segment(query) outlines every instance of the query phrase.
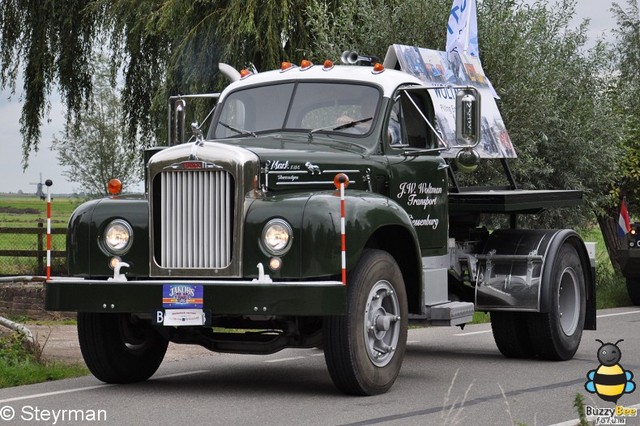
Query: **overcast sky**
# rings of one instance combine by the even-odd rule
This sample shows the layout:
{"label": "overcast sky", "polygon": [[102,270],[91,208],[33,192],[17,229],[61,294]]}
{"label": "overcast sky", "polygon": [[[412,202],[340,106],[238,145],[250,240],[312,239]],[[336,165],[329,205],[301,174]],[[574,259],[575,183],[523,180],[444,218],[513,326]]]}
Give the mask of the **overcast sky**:
{"label": "overcast sky", "polygon": [[[52,100],[51,112],[49,117],[50,121],[41,128],[42,134],[39,152],[31,154],[28,168],[23,172],[21,162],[22,158],[21,149],[22,140],[19,131],[19,121],[21,113],[22,103],[20,96],[21,87],[17,87],[15,95],[11,96],[8,90],[2,91],[0,95],[0,122],[2,151],[0,157],[0,193],[16,192],[20,190],[26,193],[35,193],[36,187],[33,183],[38,183],[41,172],[43,180],[49,179],[53,180],[52,193],[71,193],[79,190],[79,185],[70,182],[61,174],[62,170],[57,164],[55,154],[51,152],[49,148],[54,135],[60,135],[63,130],[63,110],[60,104],[59,97],[55,96]],[[590,18],[590,38],[594,40],[599,37],[611,37],[611,31],[615,26],[615,21],[610,10],[613,0],[577,0],[576,25],[586,18]],[[619,4],[626,8],[627,0],[618,0]],[[532,4],[536,0],[522,0]],[[479,34],[480,43],[482,43],[482,34]]]}

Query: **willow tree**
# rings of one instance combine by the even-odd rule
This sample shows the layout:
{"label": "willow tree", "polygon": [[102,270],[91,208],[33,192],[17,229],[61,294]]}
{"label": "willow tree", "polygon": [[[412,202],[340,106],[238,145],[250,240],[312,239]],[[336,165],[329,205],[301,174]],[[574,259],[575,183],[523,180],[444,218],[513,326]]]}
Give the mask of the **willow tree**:
{"label": "willow tree", "polygon": [[284,58],[296,60],[303,56],[309,44],[304,22],[306,2],[290,0],[205,1],[187,2],[172,0],[129,1],[125,0],[1,0],[0,5],[0,86],[14,90],[17,81],[23,80],[24,101],[20,123],[23,140],[23,167],[27,165],[29,154],[39,149],[41,124],[47,117],[50,104],[48,99],[53,90],[59,90],[66,106],[68,124],[79,122],[83,106],[90,101],[93,92],[92,79],[94,57],[106,49],[112,56],[112,79],[124,80],[122,95],[125,115],[122,124],[127,130],[127,143],[131,149],[138,149],[163,138],[166,96],[194,91],[210,91],[220,86],[215,80],[218,61],[222,60],[236,66],[252,63],[261,69],[273,68]]}
{"label": "willow tree", "polygon": [[[21,120],[25,158],[38,146],[40,124],[47,112],[47,96],[55,86],[60,88],[67,106],[69,120],[75,120],[91,94],[92,57],[99,47],[108,46],[113,59],[112,79],[123,78],[123,105],[129,146],[134,148],[164,141],[167,96],[196,91],[216,91],[222,83],[216,79],[216,65],[221,60],[239,68],[251,63],[261,70],[275,68],[282,58],[297,62],[304,57],[320,62],[327,57],[337,60],[344,49],[356,49],[363,53],[383,56],[391,42],[444,50],[447,23],[451,1],[445,0],[231,0],[184,2],[176,0],[148,0],[135,2],[123,0],[52,1],[2,0],[0,4],[2,86],[14,84],[20,71],[24,76],[25,103]],[[566,226],[587,222],[607,201],[620,155],[620,112],[612,107],[612,61],[605,46],[600,43],[590,51],[585,50],[587,22],[575,29],[570,26],[577,0],[564,0],[551,4],[541,0],[529,6],[515,0],[478,0],[479,51],[485,71],[500,94],[499,106],[520,158],[511,163],[517,178],[524,188],[584,189],[587,201],[585,208],[551,213],[536,219],[544,226]],[[497,179],[492,167],[487,168],[468,179]]]}

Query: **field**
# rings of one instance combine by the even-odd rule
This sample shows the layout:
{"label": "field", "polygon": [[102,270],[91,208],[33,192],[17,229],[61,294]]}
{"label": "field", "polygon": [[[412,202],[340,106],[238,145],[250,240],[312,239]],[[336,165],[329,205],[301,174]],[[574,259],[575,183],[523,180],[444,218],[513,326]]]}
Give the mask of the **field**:
{"label": "field", "polygon": [[[35,196],[5,195],[0,195],[0,250],[37,250],[39,243],[37,234],[12,233],[5,228],[26,228],[37,229],[39,224],[46,230],[47,203]],[[0,260],[0,275],[37,275],[43,272],[38,270],[36,257],[12,257],[2,256]],[[73,211],[83,200],[79,198],[61,197],[53,197],[51,206],[52,216],[51,229],[66,229],[69,217]],[[52,251],[65,251],[65,234],[53,234],[52,239]],[[64,268],[64,259],[55,258],[52,260],[54,272],[61,272]],[[46,250],[46,240],[43,236],[39,242]]]}
{"label": "field", "polygon": [[[37,222],[42,221],[46,224],[46,201],[41,200],[35,196],[0,195],[0,228],[5,227],[37,227]],[[69,217],[73,211],[83,200],[79,198],[61,197],[54,197],[52,201],[52,228],[66,228]]]}

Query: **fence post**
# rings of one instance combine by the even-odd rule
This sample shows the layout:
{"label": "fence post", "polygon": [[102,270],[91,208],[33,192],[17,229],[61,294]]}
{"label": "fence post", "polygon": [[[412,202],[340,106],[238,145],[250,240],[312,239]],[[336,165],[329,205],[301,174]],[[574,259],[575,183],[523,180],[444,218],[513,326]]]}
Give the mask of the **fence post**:
{"label": "fence post", "polygon": [[37,225],[38,229],[37,236],[37,263],[38,273],[44,274],[44,264],[43,259],[44,255],[43,232],[43,223],[41,219],[39,219]]}

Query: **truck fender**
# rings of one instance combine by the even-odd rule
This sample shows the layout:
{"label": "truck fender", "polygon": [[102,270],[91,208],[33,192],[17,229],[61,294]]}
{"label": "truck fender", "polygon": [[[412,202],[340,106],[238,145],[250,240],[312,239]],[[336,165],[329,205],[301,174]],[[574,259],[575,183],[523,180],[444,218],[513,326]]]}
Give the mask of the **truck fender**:
{"label": "truck fender", "polygon": [[570,229],[556,230],[514,230],[495,230],[485,244],[481,254],[478,258],[481,270],[476,288],[476,301],[477,309],[491,311],[514,311],[549,312],[553,297],[550,283],[554,262],[561,248],[566,244],[571,245],[577,252],[584,275],[586,304],[585,329],[595,329],[595,276],[590,265],[589,257],[584,242],[576,232]]}
{"label": "truck fender", "polygon": [[[399,264],[404,275],[408,273],[411,278],[420,280],[421,274],[420,254],[416,232],[407,213],[400,205],[386,197],[366,191],[352,190],[345,193],[346,265],[348,270],[352,269],[358,262],[365,248],[376,248],[390,252]],[[302,222],[303,236],[302,257],[315,260],[309,264],[309,275],[338,275],[341,269],[340,210],[340,197],[334,192],[311,195],[305,207]]]}
{"label": "truck fender", "polygon": [[[574,230],[567,229],[557,230],[553,236],[547,252],[546,258],[551,259],[555,259],[560,248],[566,243],[574,247],[579,256],[582,267],[585,283],[586,308],[584,329],[591,330],[596,330],[596,321],[595,268],[592,268],[587,250],[583,240]],[[542,285],[540,312],[549,312],[550,305],[552,302],[552,296],[550,286]],[[550,282],[551,278],[552,268],[551,262],[546,262],[543,274],[543,282]]]}

